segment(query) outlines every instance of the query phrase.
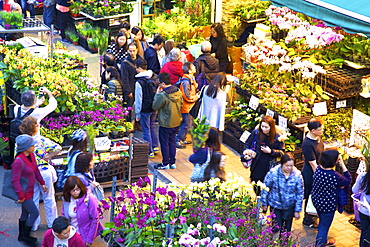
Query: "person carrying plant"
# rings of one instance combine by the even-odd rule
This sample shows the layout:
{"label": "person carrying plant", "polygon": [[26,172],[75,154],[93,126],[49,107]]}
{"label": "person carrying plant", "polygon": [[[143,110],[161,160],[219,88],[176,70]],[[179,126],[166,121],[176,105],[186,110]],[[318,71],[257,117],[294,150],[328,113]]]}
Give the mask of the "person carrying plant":
{"label": "person carrying plant", "polygon": [[153,40],[151,45],[146,49],[144,53],[144,57],[148,64],[148,69],[153,71],[154,73],[159,74],[161,68],[157,53],[163,46],[165,42],[163,37],[159,35],[156,35]]}
{"label": "person carrying plant", "polygon": [[149,150],[148,157],[153,158],[155,154],[159,152],[158,142],[158,138],[156,132],[155,122],[157,117],[157,113],[153,110],[152,105],[154,98],[155,92],[157,89],[158,83],[158,79],[156,74],[151,70],[147,70],[147,62],[143,59],[136,59],[135,64],[136,70],[138,74],[135,76],[136,80],[135,87],[135,107],[136,121],[140,121],[141,127],[142,127],[143,139],[149,143]]}
{"label": "person carrying plant", "polygon": [[159,134],[159,138],[161,146],[162,159],[162,163],[155,166],[156,169],[176,169],[175,161],[176,163],[175,155],[176,157],[176,135],[179,129],[182,119],[181,113],[182,101],[182,94],[178,87],[171,85],[170,75],[166,73],[160,73],[159,76],[159,86],[156,93],[154,97],[153,106],[153,110],[158,110]]}
{"label": "person carrying plant", "polygon": [[176,137],[176,148],[185,148],[184,144],[191,144],[186,141],[186,136],[189,131],[192,122],[192,118],[189,112],[192,108],[194,104],[198,99],[197,90],[198,85],[195,80],[194,75],[195,71],[196,73],[195,67],[192,63],[186,62],[182,67],[184,73],[183,77],[179,80],[180,84],[179,87],[182,93],[183,103],[181,110],[182,117],[182,121],[180,129]]}

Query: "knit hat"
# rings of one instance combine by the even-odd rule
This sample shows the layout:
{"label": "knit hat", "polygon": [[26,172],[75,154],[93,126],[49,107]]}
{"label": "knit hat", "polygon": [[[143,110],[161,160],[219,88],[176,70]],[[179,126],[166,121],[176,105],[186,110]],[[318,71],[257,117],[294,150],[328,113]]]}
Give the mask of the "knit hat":
{"label": "knit hat", "polygon": [[72,140],[75,140],[79,142],[83,141],[87,138],[87,134],[85,130],[79,129],[77,130],[75,130],[72,135]]}
{"label": "knit hat", "polygon": [[33,138],[33,137],[26,134],[23,134],[16,137],[17,151],[18,152],[20,153],[25,151],[29,149],[32,146],[38,143],[38,141]]}
{"label": "knit hat", "polygon": [[176,48],[174,48],[170,51],[169,56],[170,61],[179,61],[181,56],[181,52],[180,49]]}

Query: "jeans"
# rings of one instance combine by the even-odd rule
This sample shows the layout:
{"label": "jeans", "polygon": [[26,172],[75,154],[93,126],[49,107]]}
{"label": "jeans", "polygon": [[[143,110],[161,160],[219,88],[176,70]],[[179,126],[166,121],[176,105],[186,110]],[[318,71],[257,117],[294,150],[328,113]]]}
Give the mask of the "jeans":
{"label": "jeans", "polygon": [[29,4],[28,5],[27,0],[20,0],[20,4],[22,9],[22,11],[24,18],[27,18],[27,7],[30,12],[30,17],[33,18],[35,17],[35,11],[34,6],[33,4]]}
{"label": "jeans", "polygon": [[325,213],[318,211],[319,219],[318,232],[316,238],[316,247],[324,247],[327,242],[327,238],[328,232],[333,220],[335,213],[335,211],[331,212]]}
{"label": "jeans", "polygon": [[27,200],[22,203],[22,207],[20,220],[22,221],[26,221],[26,225],[30,227],[32,227],[35,221],[39,215],[39,212],[35,204],[34,203],[32,198]]}
{"label": "jeans", "polygon": [[[360,245],[360,247],[368,247],[370,246],[370,216],[363,214],[360,212],[359,212],[361,227]],[[367,242],[368,240],[369,242]]]}
{"label": "jeans", "polygon": [[283,218],[282,220],[283,210],[275,208],[272,208],[273,213],[277,216],[276,217],[274,220],[277,224],[279,227],[280,228],[275,228],[274,231],[275,233],[279,231],[279,229],[281,233],[284,232],[290,232],[291,230],[293,218],[285,220]]}
{"label": "jeans", "polygon": [[192,120],[192,116],[188,113],[182,113],[182,121],[180,127],[180,129],[176,137],[176,140],[179,141],[184,141],[186,140],[186,136],[189,131],[189,130],[191,126]]}
{"label": "jeans", "polygon": [[156,133],[155,122],[157,116],[156,112],[153,112],[149,113],[140,113],[141,117],[140,118],[140,123],[142,128],[143,138],[145,141],[149,142],[149,154],[153,153],[153,148],[158,147],[158,138]]}
{"label": "jeans", "polygon": [[162,164],[165,165],[171,164],[175,164],[176,160],[175,158],[176,154],[176,135],[178,131],[179,127],[170,128],[160,127],[159,128],[159,139],[161,147],[162,159]]}
{"label": "jeans", "polygon": [[50,28],[52,24],[54,16],[54,13],[56,5],[54,4],[50,6],[47,7],[45,6],[44,5],[43,20],[46,26],[48,26]]}

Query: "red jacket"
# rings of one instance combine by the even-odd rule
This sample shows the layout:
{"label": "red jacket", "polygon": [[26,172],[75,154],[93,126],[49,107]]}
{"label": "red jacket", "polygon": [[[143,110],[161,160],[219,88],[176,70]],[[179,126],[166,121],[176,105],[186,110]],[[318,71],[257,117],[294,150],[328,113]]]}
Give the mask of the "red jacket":
{"label": "red jacket", "polygon": [[[45,182],[42,177],[36,163],[35,157],[33,153],[30,154],[31,162],[29,159],[24,153],[20,153],[15,159],[12,165],[12,183],[16,193],[18,194],[18,199],[21,200],[24,198],[26,200],[32,199],[34,192],[34,186],[37,181],[42,185],[45,185]],[[28,183],[25,194],[22,188],[20,181],[21,177],[28,178]],[[23,164],[23,171],[22,168],[22,162]]]}
{"label": "red jacket", "polygon": [[178,61],[171,61],[164,64],[160,72],[161,73],[163,73],[164,72],[169,74],[171,78],[171,85],[174,85],[183,75],[182,62]]}
{"label": "red jacket", "polygon": [[[53,234],[52,229],[49,229],[45,232],[44,237],[44,238],[42,242],[42,247],[53,247],[54,245],[54,241],[55,237]],[[68,239],[68,247],[84,247],[85,245],[80,235],[76,231],[74,235],[74,236]]]}

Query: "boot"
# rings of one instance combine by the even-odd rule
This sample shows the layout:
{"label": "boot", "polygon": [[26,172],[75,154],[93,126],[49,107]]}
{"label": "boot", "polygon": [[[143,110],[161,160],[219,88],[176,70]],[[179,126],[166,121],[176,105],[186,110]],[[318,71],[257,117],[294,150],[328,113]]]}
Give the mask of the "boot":
{"label": "boot", "polygon": [[32,244],[37,242],[37,238],[35,238],[30,236],[31,229],[32,228],[28,226],[24,223],[22,234],[20,240],[18,239],[19,241],[24,242],[27,244]]}
{"label": "boot", "polygon": [[19,230],[18,241],[24,241],[22,240],[23,234],[23,230],[25,225],[25,221],[21,221],[19,218]]}

